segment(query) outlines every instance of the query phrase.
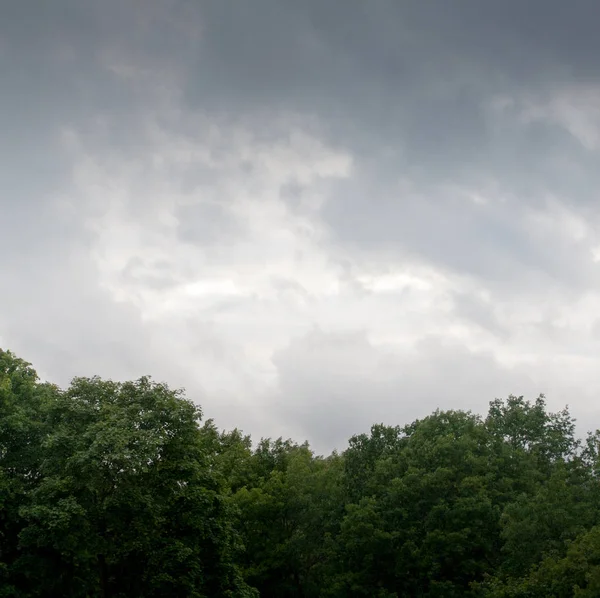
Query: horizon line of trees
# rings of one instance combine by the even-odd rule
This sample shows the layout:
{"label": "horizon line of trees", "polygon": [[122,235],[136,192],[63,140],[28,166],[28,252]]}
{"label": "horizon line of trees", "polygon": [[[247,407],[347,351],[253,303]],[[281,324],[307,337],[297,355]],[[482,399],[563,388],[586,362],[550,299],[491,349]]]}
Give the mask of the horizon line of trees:
{"label": "horizon line of trees", "polygon": [[126,382],[76,377],[66,390],[40,380],[31,364],[0,348],[0,598],[130,598],[179,597],[202,598],[403,598],[590,598],[600,596],[600,431],[578,440],[569,410],[549,413],[543,395],[531,402],[517,395],[491,401],[486,417],[460,410],[440,411],[402,426],[373,425],[368,433],[352,436],[345,451],[315,456],[309,445],[281,439],[253,441],[239,430],[221,431],[183,393],[146,377]]}

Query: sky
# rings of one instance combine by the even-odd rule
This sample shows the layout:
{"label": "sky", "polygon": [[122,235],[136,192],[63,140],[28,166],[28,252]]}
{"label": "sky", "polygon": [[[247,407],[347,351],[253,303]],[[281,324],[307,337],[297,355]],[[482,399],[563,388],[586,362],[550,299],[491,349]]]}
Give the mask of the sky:
{"label": "sky", "polygon": [[600,4],[595,0],[505,0],[496,3],[477,0],[251,0],[57,0],[41,3],[0,1],[0,346],[32,362],[42,377],[66,386],[75,375],[130,379],[146,374],[186,392],[220,428],[240,428],[254,436],[305,438],[320,452],[344,448],[348,438],[378,422],[401,426],[440,408],[486,412],[489,401],[514,394],[533,399],[543,392],[552,411],[568,405],[582,432],[600,426],[600,163]]}

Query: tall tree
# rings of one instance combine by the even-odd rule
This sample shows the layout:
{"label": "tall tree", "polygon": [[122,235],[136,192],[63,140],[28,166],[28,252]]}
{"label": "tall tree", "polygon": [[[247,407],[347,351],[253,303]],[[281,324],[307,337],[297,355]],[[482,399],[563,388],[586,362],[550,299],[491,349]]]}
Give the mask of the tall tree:
{"label": "tall tree", "polygon": [[58,389],[52,385],[40,383],[37,374],[30,364],[11,353],[0,349],[0,596],[20,596],[17,590],[19,576],[17,564],[21,555],[19,535],[24,524],[21,511],[29,495],[40,481],[43,456],[41,448],[42,441],[47,432],[47,425],[42,415],[45,402],[57,393]]}
{"label": "tall tree", "polygon": [[84,597],[133,596],[251,596],[235,565],[236,540],[230,504],[211,469],[211,454],[204,448],[199,427],[200,411],[179,392],[145,378],[133,382],[117,383],[96,378],[78,378],[66,392],[58,392],[46,406],[45,416],[49,432],[42,444],[44,456],[41,466],[41,478],[20,511],[26,523],[19,536],[24,553],[20,565],[30,571],[31,595]]}

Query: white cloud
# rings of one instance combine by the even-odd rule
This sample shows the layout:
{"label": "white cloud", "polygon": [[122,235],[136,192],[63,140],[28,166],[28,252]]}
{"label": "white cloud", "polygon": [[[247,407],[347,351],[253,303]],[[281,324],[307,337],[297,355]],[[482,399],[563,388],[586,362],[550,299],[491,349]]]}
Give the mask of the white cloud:
{"label": "white cloud", "polygon": [[[489,399],[512,392],[554,391],[557,405],[570,390],[557,371],[586,372],[588,357],[581,352],[598,299],[593,293],[575,299],[560,289],[540,296],[529,289],[504,289],[416,258],[401,260],[384,252],[344,251],[337,246],[319,212],[336,190],[336,182],[356,177],[350,152],[329,146],[318,136],[314,122],[308,134],[298,127],[299,118],[291,119],[287,131],[281,118],[267,138],[256,135],[252,122],[245,126],[187,114],[192,134],[161,127],[146,118],[145,142],[134,156],[105,151],[82,133],[72,133],[68,140],[76,155],[73,195],[87,207],[87,224],[93,235],[91,249],[101,285],[113,299],[134,308],[166,361],[164,372],[177,363],[180,378],[194,396],[198,387],[206,412],[225,426],[241,425],[256,434],[290,434],[310,437],[323,450],[329,439],[336,442],[377,420],[407,421],[437,407],[484,409]],[[592,223],[553,197],[544,204],[522,210],[520,225],[539,243],[592,246],[596,239]],[[489,184],[485,191],[461,187],[457,192],[485,208],[505,201],[500,191]],[[336,424],[336,433],[330,435],[319,411]]]}
{"label": "white cloud", "polygon": [[[263,388],[271,383],[274,373],[270,358],[274,348],[284,345],[295,331],[306,329],[317,316],[314,307],[339,293],[339,267],[330,260],[326,250],[327,232],[315,215],[326,198],[332,181],[351,175],[352,159],[346,152],[328,147],[318,139],[293,127],[288,136],[264,142],[244,127],[195,120],[194,127],[203,125],[206,135],[195,138],[152,128],[140,153],[127,157],[102,150],[82,134],[73,132],[67,137],[75,159],[72,197],[85,206],[88,227],[93,236],[91,250],[101,285],[116,301],[133,305],[149,330],[168,332],[169,359],[207,362],[205,366],[194,366],[206,392],[242,397],[254,387]],[[226,222],[186,223],[180,209],[209,205],[224,207]],[[191,321],[208,327],[222,349],[215,355],[198,354],[194,349],[194,334],[188,331]],[[301,189],[300,200],[290,204],[282,194],[284,186],[292,183]],[[180,227],[198,225],[197,238],[181,238]],[[182,188],[180,178],[200,172],[192,188]],[[207,244],[202,231],[213,226],[215,239]]]}

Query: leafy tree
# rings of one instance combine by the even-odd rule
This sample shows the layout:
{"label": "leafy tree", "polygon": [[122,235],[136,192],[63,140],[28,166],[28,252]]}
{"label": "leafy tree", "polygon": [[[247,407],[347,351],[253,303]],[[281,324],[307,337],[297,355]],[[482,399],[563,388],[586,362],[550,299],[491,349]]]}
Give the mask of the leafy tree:
{"label": "leafy tree", "polygon": [[41,444],[46,432],[46,426],[41,415],[44,401],[58,390],[50,384],[40,384],[37,374],[30,364],[11,353],[0,349],[0,596],[19,596],[15,584],[16,571],[15,566],[20,556],[19,545],[19,534],[23,525],[20,509],[27,500],[28,495],[36,486],[41,476],[42,455]]}
{"label": "leafy tree", "polygon": [[19,536],[23,554],[19,560],[20,569],[28,573],[31,596],[242,596],[251,595],[235,566],[236,543],[231,508],[210,468],[210,459],[204,448],[199,428],[200,410],[178,392],[144,377],[135,382],[117,383],[96,378],[78,378],[66,392],[57,392],[44,407],[48,433],[42,443],[43,455],[39,479],[19,511],[26,522]]}
{"label": "leafy tree", "polygon": [[496,579],[491,581],[487,587],[486,598],[593,598],[600,595],[600,527],[594,527],[570,544],[564,557],[548,556],[532,569],[530,573],[522,578],[510,577],[503,581]]}
{"label": "leafy tree", "polygon": [[[371,479],[362,485],[369,491],[358,503],[348,505],[339,540],[339,551],[342,570],[338,576],[339,595],[368,596],[373,590],[384,591],[387,595],[442,596],[465,596],[470,582],[490,569],[494,546],[494,535],[498,533],[499,514],[487,493],[488,449],[486,432],[479,418],[459,412],[439,412],[405,428],[402,433],[395,432],[394,448],[384,450],[372,469]],[[364,441],[360,444],[370,451],[369,443]]]}
{"label": "leafy tree", "polygon": [[584,472],[563,463],[558,465],[547,481],[543,484],[535,494],[520,496],[505,508],[502,519],[503,526],[502,535],[504,541],[502,571],[518,578],[548,554],[564,554],[568,542],[598,523],[598,488],[596,484],[586,481]]}
{"label": "leafy tree", "polygon": [[373,473],[379,461],[390,455],[396,454],[402,445],[404,432],[399,426],[393,427],[377,424],[371,427],[370,435],[362,434],[353,436],[349,441],[349,447],[344,453],[344,462],[346,495],[351,502],[356,502],[363,496],[369,494],[369,485]]}
{"label": "leafy tree", "polygon": [[600,432],[589,434],[585,442],[579,442],[569,410],[549,413],[543,395],[532,402],[516,396],[493,401],[485,418],[464,411],[439,411],[405,426],[374,425],[369,434],[353,435],[345,452],[317,458],[306,443],[263,439],[256,444],[239,430],[220,431],[211,420],[201,423],[201,411],[180,392],[147,378],[120,383],[94,378],[76,378],[66,390],[40,381],[30,364],[0,349],[0,598],[211,597],[353,598],[414,596],[421,598],[584,598],[600,595]]}
{"label": "leafy tree", "polygon": [[307,446],[280,441],[262,440],[252,457],[258,485],[239,489],[235,496],[241,514],[240,525],[246,548],[245,573],[250,583],[258,588],[261,596],[320,596],[328,565],[328,548],[326,540],[336,533],[341,514],[342,499],[340,482],[341,460],[334,454],[329,459],[316,458]]}

